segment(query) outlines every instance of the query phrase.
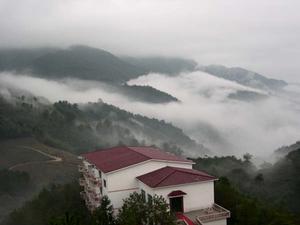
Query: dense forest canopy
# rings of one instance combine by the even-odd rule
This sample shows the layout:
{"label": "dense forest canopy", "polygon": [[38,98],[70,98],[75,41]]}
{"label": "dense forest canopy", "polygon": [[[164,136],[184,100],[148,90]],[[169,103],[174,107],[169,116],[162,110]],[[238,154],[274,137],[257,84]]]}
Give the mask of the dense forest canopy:
{"label": "dense forest canopy", "polygon": [[177,149],[182,148],[196,150],[204,154],[210,152],[205,147],[197,143],[186,135],[182,130],[169,123],[152,118],[152,119],[143,116],[130,113],[108,104],[102,102],[82,104],[81,105],[71,104],[65,101],[57,102],[53,104],[43,104],[35,97],[18,96],[12,104],[0,96],[0,139],[32,136],[46,144],[68,150],[74,152],[81,152],[116,145],[144,145],[173,146]]}

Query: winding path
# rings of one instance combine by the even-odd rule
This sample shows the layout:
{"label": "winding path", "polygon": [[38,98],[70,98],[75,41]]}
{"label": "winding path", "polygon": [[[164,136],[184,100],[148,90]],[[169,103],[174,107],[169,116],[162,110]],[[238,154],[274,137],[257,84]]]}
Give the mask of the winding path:
{"label": "winding path", "polygon": [[17,146],[19,147],[31,150],[39,153],[50,158],[50,160],[42,161],[38,161],[22,163],[17,164],[10,167],[9,166],[9,170],[13,170],[19,167],[25,166],[28,165],[38,164],[45,163],[58,163],[63,161],[64,160],[60,157],[52,155],[48,153],[44,152],[43,151],[32,147],[24,146]]}

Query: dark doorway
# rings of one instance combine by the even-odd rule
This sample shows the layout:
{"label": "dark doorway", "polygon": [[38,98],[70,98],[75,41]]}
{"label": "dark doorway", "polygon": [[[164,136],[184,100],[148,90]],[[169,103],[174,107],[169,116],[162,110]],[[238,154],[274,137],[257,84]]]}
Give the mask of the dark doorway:
{"label": "dark doorway", "polygon": [[182,212],[184,211],[183,206],[183,196],[179,196],[181,197],[176,197],[170,198],[170,208],[172,212]]}

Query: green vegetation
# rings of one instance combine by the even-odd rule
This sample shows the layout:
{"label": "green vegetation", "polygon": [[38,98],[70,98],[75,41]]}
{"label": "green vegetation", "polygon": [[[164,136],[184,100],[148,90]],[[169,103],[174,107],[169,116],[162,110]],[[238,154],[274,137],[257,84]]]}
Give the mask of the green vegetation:
{"label": "green vegetation", "polygon": [[70,77],[83,79],[103,81],[108,82],[121,83],[145,73],[146,72],[142,69],[125,62],[108,52],[103,50],[84,46],[73,46],[67,49],[52,49],[48,48],[36,49],[8,49],[0,51],[0,70],[4,71],[11,70],[16,70],[19,72],[30,70],[33,74],[44,77],[51,78],[57,78]]}
{"label": "green vegetation", "polygon": [[193,160],[197,163],[193,166],[197,169],[203,170],[218,177],[224,176],[228,178],[235,188],[244,193],[249,193],[249,195],[258,198],[264,202],[268,202],[274,206],[283,208],[293,213],[298,214],[300,213],[300,179],[299,181],[300,173],[300,149],[288,153],[288,155],[273,165],[264,166],[260,169],[257,169],[251,162],[251,158],[248,154],[244,156],[244,161],[233,156],[208,158],[200,158]]}
{"label": "green vegetation", "polygon": [[0,195],[5,194],[5,193],[8,194],[12,195],[17,193],[21,191],[23,191],[29,187],[30,179],[30,178],[29,174],[25,172],[15,171],[11,171],[4,169],[5,170],[0,170]]}
{"label": "green vegetation", "polygon": [[11,71],[28,74],[28,71],[35,76],[51,79],[73,78],[85,80],[91,80],[100,81],[110,85],[109,91],[113,91],[126,96],[134,100],[152,103],[164,103],[173,101],[177,101],[177,99],[166,93],[149,86],[129,86],[123,84],[131,79],[136,78],[141,75],[148,73],[149,71],[143,68],[128,63],[108,52],[103,50],[86,46],[73,46],[66,49],[43,48],[31,49],[0,49],[0,71]]}
{"label": "green vegetation", "polygon": [[169,211],[169,207],[164,198],[156,195],[152,197],[152,200],[148,200],[147,203],[142,194],[134,193],[129,196],[129,198],[125,199],[122,207],[119,214],[118,219],[118,223],[122,225],[146,225],[150,224],[157,225],[161,224],[164,225],[175,225],[175,218]]}
{"label": "green vegetation", "polygon": [[219,204],[231,211],[231,217],[228,221],[228,225],[252,225],[256,224],[267,225],[296,225],[300,221],[296,221],[296,217],[282,208],[277,208],[268,204],[262,202],[252,197],[242,194],[238,191],[232,186],[227,178],[222,178],[216,183],[215,192],[215,201]]}
{"label": "green vegetation", "polygon": [[92,214],[87,210],[84,203],[79,194],[80,188],[76,182],[64,185],[54,185],[47,189],[42,190],[38,196],[31,201],[27,203],[21,208],[13,212],[1,225],[43,225],[47,224],[52,225],[82,225],[86,224],[97,225],[134,225],[153,224],[174,225],[174,218],[168,211],[168,205],[162,197],[154,196],[151,202],[146,203],[141,194],[134,193],[124,200],[124,204],[118,217],[114,217],[113,213],[113,209],[109,199],[105,195],[101,201],[101,206]]}
{"label": "green vegetation", "polygon": [[[124,204],[120,210],[118,217],[114,217],[111,203],[107,197],[102,198],[101,206],[92,214],[89,213],[79,195],[80,188],[77,183],[73,183],[65,185],[56,185],[44,190],[35,198],[19,209],[14,211],[1,225],[80,225],[88,224],[95,225],[132,225],[153,224],[174,225],[174,217],[169,213],[168,205],[162,197],[158,196],[153,196],[152,201],[146,202],[142,195],[137,193],[131,194],[128,198],[124,200]],[[228,221],[228,225],[251,225],[255,224],[268,225],[294,225],[299,224],[299,219],[295,216],[282,208],[272,206],[248,195],[243,194],[234,187],[227,178],[221,178],[216,182],[215,193],[215,198],[217,203],[223,206],[231,211],[231,217]]]}
{"label": "green vegetation", "polygon": [[127,85],[121,85],[123,86],[118,87],[120,93],[121,93],[129,97],[134,100],[138,101],[154,103],[166,103],[174,101],[178,101],[178,99],[172,96],[171,95],[156,89],[150,86]]}
{"label": "green vegetation", "polygon": [[177,148],[195,149],[199,150],[208,151],[204,147],[198,144],[183,133],[181,129],[175,127],[171,124],[155,119],[150,119],[146,117],[132,114],[111,105],[106,104],[102,102],[85,104],[83,105],[71,104],[65,101],[61,101],[53,104],[45,105],[40,104],[37,99],[34,104],[27,100],[29,97],[22,96],[17,98],[15,104],[8,103],[4,98],[0,98],[0,139],[23,137],[35,137],[40,141],[48,145],[67,150],[76,153],[106,147],[117,145],[156,145],[161,146],[166,143],[173,146],[178,146]]}
{"label": "green vegetation", "polygon": [[[19,138],[2,141],[0,141],[0,163],[1,167],[0,192],[0,222],[7,215],[16,208],[20,207],[27,201],[40,192],[41,189],[52,183],[60,184],[69,182],[78,176],[77,165],[77,157],[67,152],[44,145],[32,138]],[[61,161],[57,161],[45,154],[61,158]]]}
{"label": "green vegetation", "polygon": [[3,224],[10,225],[40,225],[51,224],[51,222],[57,222],[58,218],[66,218],[66,213],[70,215],[68,217],[72,215],[81,220],[84,221],[89,219],[89,214],[79,194],[80,188],[78,184],[72,183],[73,184],[62,185],[54,185],[47,189],[42,190],[32,201],[26,203],[22,208],[18,209],[11,213],[11,214]]}

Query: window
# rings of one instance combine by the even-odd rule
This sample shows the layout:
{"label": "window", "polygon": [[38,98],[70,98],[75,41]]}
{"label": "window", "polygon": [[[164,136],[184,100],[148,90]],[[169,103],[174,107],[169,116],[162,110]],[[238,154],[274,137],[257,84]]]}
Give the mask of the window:
{"label": "window", "polygon": [[107,183],[106,185],[106,180],[104,178],[103,183],[103,184],[106,189]]}
{"label": "window", "polygon": [[101,186],[100,188],[100,192],[102,196],[103,195],[103,191]]}
{"label": "window", "polygon": [[142,188],[141,192],[142,198],[145,203],[146,200],[146,193]]}

